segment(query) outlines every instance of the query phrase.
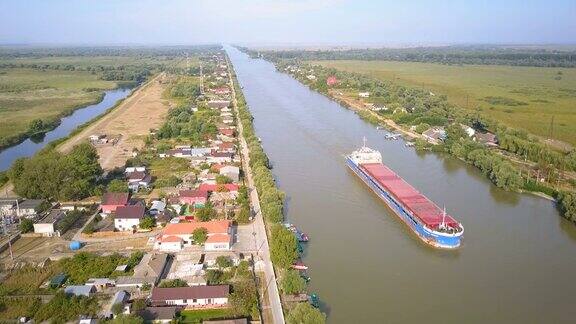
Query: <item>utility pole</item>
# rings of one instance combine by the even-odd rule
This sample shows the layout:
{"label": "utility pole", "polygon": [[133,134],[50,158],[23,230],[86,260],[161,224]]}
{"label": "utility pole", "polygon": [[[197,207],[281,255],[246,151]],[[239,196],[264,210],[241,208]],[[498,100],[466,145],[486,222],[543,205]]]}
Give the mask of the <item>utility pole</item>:
{"label": "utility pole", "polygon": [[552,115],[550,125],[549,134],[549,138],[552,138],[553,134],[554,121],[554,117],[556,116]]}

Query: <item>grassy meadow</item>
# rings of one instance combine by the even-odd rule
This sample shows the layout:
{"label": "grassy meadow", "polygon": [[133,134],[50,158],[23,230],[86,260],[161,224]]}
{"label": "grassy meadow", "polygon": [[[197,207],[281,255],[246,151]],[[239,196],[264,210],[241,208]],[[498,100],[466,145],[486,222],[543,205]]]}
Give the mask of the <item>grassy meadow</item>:
{"label": "grassy meadow", "polygon": [[391,80],[407,86],[422,86],[436,94],[445,94],[452,103],[467,109],[478,109],[483,113],[512,127],[521,128],[540,136],[548,138],[550,134],[550,125],[554,115],[554,125],[551,138],[576,145],[576,69],[561,68],[522,67],[487,65],[446,65],[427,63],[383,61],[333,60],[331,61],[311,61],[310,63],[352,72],[362,73],[384,80]]}
{"label": "grassy meadow", "polygon": [[88,72],[55,70],[43,70],[20,68],[5,68],[0,70],[0,143],[8,138],[26,132],[31,121],[35,119],[50,120],[54,119],[66,112],[76,108],[99,100],[103,90],[115,88],[117,82],[100,80],[98,76]]}

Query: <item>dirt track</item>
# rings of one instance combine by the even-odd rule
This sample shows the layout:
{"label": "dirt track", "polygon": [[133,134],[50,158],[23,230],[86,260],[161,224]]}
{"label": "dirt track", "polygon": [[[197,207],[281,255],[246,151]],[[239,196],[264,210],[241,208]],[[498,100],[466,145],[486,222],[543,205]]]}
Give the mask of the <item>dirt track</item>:
{"label": "dirt track", "polygon": [[115,168],[124,166],[126,160],[131,157],[133,148],[142,148],[146,136],[151,128],[157,128],[161,125],[168,110],[168,102],[161,97],[164,87],[162,81],[167,77],[162,73],[137,90],[113,111],[91,125],[58,147],[60,152],[68,152],[76,145],[85,140],[91,135],[104,134],[110,137],[119,136],[120,138],[116,144],[104,144],[96,146],[100,159],[100,164],[104,170],[111,170]]}

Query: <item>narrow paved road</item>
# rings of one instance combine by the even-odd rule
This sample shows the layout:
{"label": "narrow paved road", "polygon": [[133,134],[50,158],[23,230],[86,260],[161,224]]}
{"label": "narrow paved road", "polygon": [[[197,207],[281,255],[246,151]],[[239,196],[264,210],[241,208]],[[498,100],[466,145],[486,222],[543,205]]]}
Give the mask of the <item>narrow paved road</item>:
{"label": "narrow paved road", "polygon": [[[255,218],[253,223],[255,244],[257,247],[257,256],[264,264],[264,271],[266,279],[266,283],[268,292],[268,305],[271,305],[273,322],[276,324],[285,324],[284,316],[275,274],[270,257],[267,234],[263,218],[260,207],[259,197],[254,185],[252,171],[249,164],[249,153],[248,146],[243,135],[243,127],[240,119],[237,118],[238,135],[240,143],[243,167],[246,173],[247,184],[252,205],[255,212]],[[231,71],[232,67],[232,62],[228,60],[228,71],[233,101],[233,107],[238,117],[239,113],[237,102],[236,94]]]}

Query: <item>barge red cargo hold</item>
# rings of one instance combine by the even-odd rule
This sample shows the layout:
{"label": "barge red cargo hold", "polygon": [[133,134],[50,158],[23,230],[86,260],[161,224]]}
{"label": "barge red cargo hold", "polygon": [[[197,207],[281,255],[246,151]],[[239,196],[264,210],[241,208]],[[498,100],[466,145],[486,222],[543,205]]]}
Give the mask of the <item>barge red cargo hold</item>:
{"label": "barge red cargo hold", "polygon": [[[369,164],[362,164],[360,167],[382,186],[409,210],[425,224],[431,228],[435,228],[442,223],[444,211],[396,174],[386,166],[380,163],[371,163]],[[457,226],[458,222],[449,215],[444,215],[444,223],[449,226]]]}

